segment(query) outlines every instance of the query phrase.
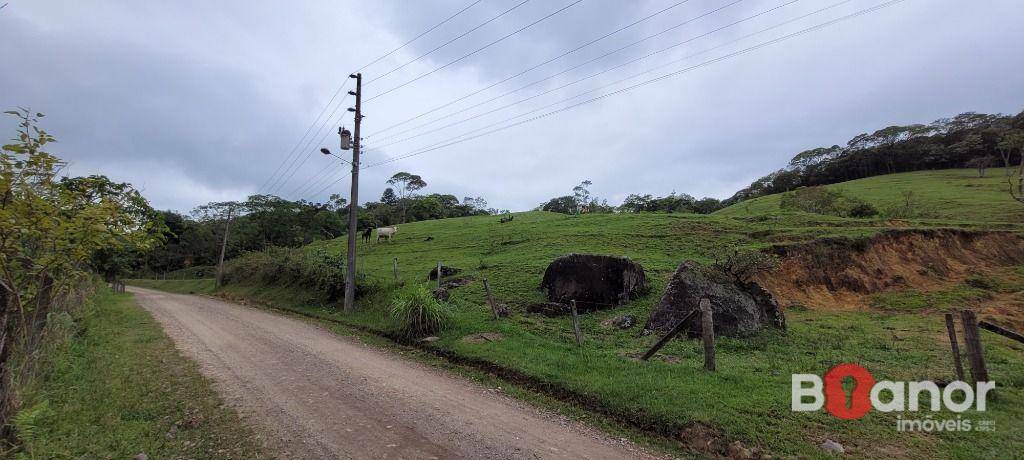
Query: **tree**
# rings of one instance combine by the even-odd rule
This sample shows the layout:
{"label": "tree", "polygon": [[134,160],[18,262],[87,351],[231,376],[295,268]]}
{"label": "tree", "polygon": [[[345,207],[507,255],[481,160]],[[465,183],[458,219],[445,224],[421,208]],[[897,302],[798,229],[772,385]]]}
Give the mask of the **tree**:
{"label": "tree", "polygon": [[393,188],[389,187],[384,190],[382,194],[380,201],[385,204],[389,205],[393,205],[397,204],[398,200]]}
{"label": "tree", "polygon": [[543,204],[541,208],[544,211],[554,212],[566,214],[573,214],[577,212],[579,208],[579,204],[575,196],[563,196],[554,198]]}
{"label": "tree", "polygon": [[[116,274],[124,267],[125,254],[149,248],[167,232],[161,221],[140,193],[128,184],[116,183],[102,176],[57,180],[64,163],[44,149],[56,140],[37,124],[44,115],[20,108],[6,113],[19,118],[17,136],[0,150],[0,237],[0,426],[6,426],[13,409],[11,388],[12,372],[30,372],[51,314],[61,313],[89,277],[88,268]],[[13,368],[11,356],[15,353],[24,354],[23,364]]]}
{"label": "tree", "polygon": [[624,212],[638,213],[650,210],[650,204],[653,199],[652,195],[648,194],[645,195],[629,194],[618,208]]}
{"label": "tree", "polygon": [[979,177],[984,177],[986,170],[991,164],[991,158],[986,156],[976,157],[966,163],[967,168],[974,168],[978,170]]}
{"label": "tree", "polygon": [[420,176],[406,172],[398,172],[385,182],[389,184],[398,187],[399,196],[402,204],[402,222],[405,223],[408,206],[407,200],[411,197],[414,192],[424,188],[428,185]]}
{"label": "tree", "polygon": [[590,194],[589,187],[593,183],[589,180],[585,180],[572,189],[577,205],[576,213],[578,213],[589,204]]}

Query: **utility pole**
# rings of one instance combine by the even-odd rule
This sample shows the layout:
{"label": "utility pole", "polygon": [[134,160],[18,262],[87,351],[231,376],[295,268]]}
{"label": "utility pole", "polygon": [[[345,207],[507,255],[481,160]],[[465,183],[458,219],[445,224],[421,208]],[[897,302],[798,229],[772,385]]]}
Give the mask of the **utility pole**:
{"label": "utility pole", "polygon": [[224,266],[224,261],[229,231],[230,224],[232,216],[233,206],[228,208],[227,219],[225,223],[224,232],[219,258],[215,287],[221,287],[223,278]]}
{"label": "utility pole", "polygon": [[359,159],[361,142],[360,131],[362,117],[361,106],[361,84],[362,76],[360,72],[349,76],[357,80],[355,90],[348,93],[355,96],[355,107],[347,110],[354,112],[354,128],[352,148],[352,157],[351,190],[349,208],[347,258],[345,289],[344,312],[352,312],[354,305],[356,266],[357,228],[358,190]]}

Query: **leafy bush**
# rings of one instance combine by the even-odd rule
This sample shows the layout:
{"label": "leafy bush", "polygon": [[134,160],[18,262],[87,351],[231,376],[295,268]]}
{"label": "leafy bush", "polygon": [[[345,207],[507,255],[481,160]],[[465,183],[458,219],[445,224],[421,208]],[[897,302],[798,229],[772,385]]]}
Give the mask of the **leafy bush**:
{"label": "leafy bush", "polygon": [[864,218],[871,217],[878,215],[878,211],[872,204],[862,202],[855,205],[850,209],[848,213],[848,217],[860,218]]}
{"label": "leafy bush", "polygon": [[330,254],[323,250],[312,250],[300,248],[271,247],[262,251],[249,252],[229,261],[225,265],[224,283],[259,284],[274,284],[286,286],[298,286],[314,290],[325,294],[328,301],[334,301],[344,295],[344,256]]}
{"label": "leafy bush", "polygon": [[746,283],[750,281],[757,275],[763,272],[770,272],[776,269],[780,263],[779,256],[755,250],[734,248],[722,251],[714,256],[714,261],[711,265],[712,269],[728,276],[737,282]]}
{"label": "leafy bush", "polygon": [[845,195],[841,190],[832,189],[821,186],[801,188],[783,195],[779,206],[785,210],[796,210],[811,213],[844,217],[864,218],[876,216],[879,212],[874,206],[859,199]]}
{"label": "leafy bush", "polygon": [[421,337],[437,333],[449,325],[452,320],[452,315],[447,305],[436,300],[429,289],[421,285],[417,285],[402,289],[393,300],[390,315],[396,333],[405,338],[409,339]]}

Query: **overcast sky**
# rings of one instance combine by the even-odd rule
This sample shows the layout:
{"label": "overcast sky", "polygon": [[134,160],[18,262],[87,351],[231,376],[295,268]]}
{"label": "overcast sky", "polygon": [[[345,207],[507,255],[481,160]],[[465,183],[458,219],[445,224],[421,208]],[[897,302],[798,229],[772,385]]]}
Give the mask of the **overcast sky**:
{"label": "overcast sky", "polygon": [[[1024,109],[1024,7],[1019,0],[910,0],[732,57],[733,53],[883,3],[879,0],[690,0],[495,87],[379,134],[384,129],[517,74],[672,5],[679,0],[481,0],[417,0],[268,2],[249,0],[142,2],[129,0],[102,1],[9,0],[0,11],[0,107],[22,105],[47,114],[43,126],[59,139],[51,151],[69,161],[72,175],[100,173],[137,185],[157,208],[186,211],[208,201],[243,199],[247,194],[272,192],[290,199],[323,200],[330,192],[348,194],[347,165],[315,152],[324,145],[337,152],[338,123],[351,127],[350,96],[336,112],[337,99],[314,126],[313,122],[349,74],[473,3],[466,11],[364,70],[364,166],[466,138],[459,143],[361,171],[361,202],[378,199],[392,173],[406,171],[422,175],[429,185],[423,192],[485,197],[492,207],[524,211],[551,197],[566,194],[582,179],[593,180],[592,193],[616,205],[629,193],[667,194],[673,191],[723,198],[785,163],[802,149],[843,143],[856,134],[892,124],[925,122],[966,111],[1014,113]],[[553,13],[549,17],[463,60],[453,61]],[[444,47],[430,51],[509,9],[505,14]],[[677,71],[683,72],[627,91],[613,92]],[[14,133],[13,119],[0,121],[5,139]],[[680,24],[667,32],[598,59],[605,54]],[[431,71],[436,71],[379,98],[373,97]],[[550,113],[541,118],[486,135],[491,130]],[[538,80],[543,81],[492,101],[487,101]],[[611,95],[565,110],[560,109],[607,94]]]}

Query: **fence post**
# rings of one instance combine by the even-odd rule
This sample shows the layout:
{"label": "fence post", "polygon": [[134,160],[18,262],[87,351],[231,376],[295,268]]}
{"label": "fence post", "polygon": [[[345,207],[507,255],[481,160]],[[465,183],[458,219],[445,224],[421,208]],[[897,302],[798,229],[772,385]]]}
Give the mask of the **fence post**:
{"label": "fence post", "polygon": [[715,342],[713,324],[713,312],[711,308],[710,301],[706,298],[701,298],[699,305],[702,317],[702,331],[704,350],[704,368],[708,371],[715,371]]}
{"label": "fence post", "polygon": [[945,322],[951,347],[952,353],[957,379],[961,381],[965,380],[957,336],[956,335],[954,318],[952,313],[945,313]]}
{"label": "fence post", "polygon": [[483,285],[485,290],[487,301],[494,315],[495,319],[499,319],[499,314],[492,295],[487,278],[483,278]]}
{"label": "fence post", "polygon": [[576,340],[578,346],[582,346],[583,341],[582,333],[580,327],[576,303],[575,299],[570,302],[573,327]]}
{"label": "fence post", "polygon": [[984,360],[982,346],[975,312],[971,310],[963,310],[961,313],[962,324],[964,329],[965,341],[967,347],[969,361],[971,368],[971,372],[974,383],[988,381],[988,375]]}
{"label": "fence post", "polygon": [[680,332],[681,332],[685,323],[699,311],[697,310],[691,310],[666,334],[639,359],[643,361],[647,361],[652,356]]}
{"label": "fence post", "polygon": [[398,259],[396,256],[393,261],[393,269],[394,277],[396,282],[399,281]]}
{"label": "fence post", "polygon": [[442,264],[439,260],[437,266],[437,273],[436,271],[437,279],[437,288],[439,289],[441,288],[442,278]]}

